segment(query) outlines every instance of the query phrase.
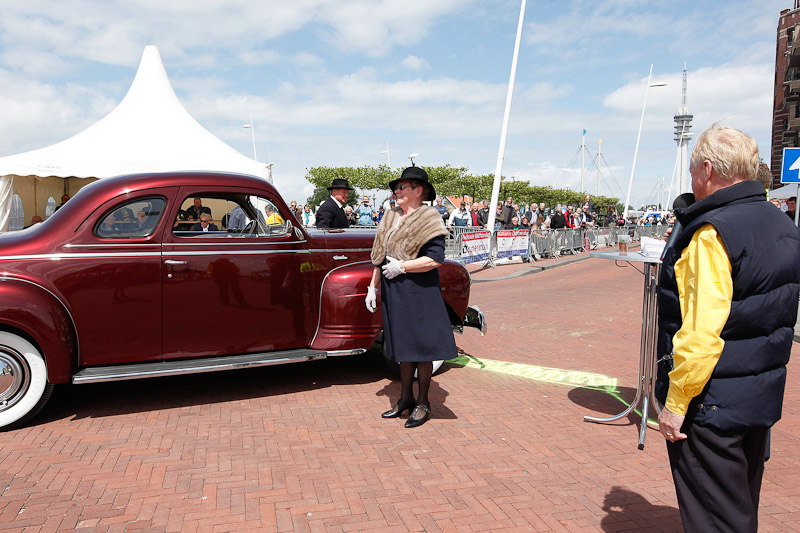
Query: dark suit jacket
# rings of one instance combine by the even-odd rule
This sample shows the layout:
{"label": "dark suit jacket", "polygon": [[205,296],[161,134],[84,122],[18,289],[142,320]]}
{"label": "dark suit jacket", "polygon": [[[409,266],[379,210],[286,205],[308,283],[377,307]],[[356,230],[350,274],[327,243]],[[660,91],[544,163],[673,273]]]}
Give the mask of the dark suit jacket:
{"label": "dark suit jacket", "polygon": [[348,228],[350,225],[344,210],[337,205],[337,204],[330,196],[319,208],[316,215],[316,227],[323,228]]}
{"label": "dark suit jacket", "polygon": [[[192,231],[198,232],[202,232],[204,230],[203,229],[200,222],[194,224]],[[209,223],[208,227],[208,231],[211,232],[215,232],[219,231],[219,230],[218,226],[212,223]]]}
{"label": "dark suit jacket", "polygon": [[481,208],[478,212],[478,225],[483,226],[484,226],[488,223],[489,215],[489,209],[487,208]]}
{"label": "dark suit jacket", "polygon": [[190,215],[196,222],[202,213],[206,213],[211,217],[211,209],[205,206],[201,206],[199,210],[193,205],[186,209],[185,213],[187,220]]}

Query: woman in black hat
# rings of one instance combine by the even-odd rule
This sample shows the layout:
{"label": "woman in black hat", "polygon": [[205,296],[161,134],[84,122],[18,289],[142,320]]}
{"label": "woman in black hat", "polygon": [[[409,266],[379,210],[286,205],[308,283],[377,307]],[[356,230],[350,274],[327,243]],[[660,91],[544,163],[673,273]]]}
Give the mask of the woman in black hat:
{"label": "woman in black hat", "polygon": [[347,216],[344,211],[344,206],[346,205],[349,191],[354,189],[350,187],[348,180],[337,178],[332,181],[332,185],[326,188],[330,191],[330,197],[321,204],[316,215],[316,227],[321,228],[346,228],[350,226]]}
{"label": "woman in black hat", "polygon": [[[394,407],[381,415],[385,418],[396,418],[408,410],[409,416],[405,428],[412,428],[423,424],[430,416],[430,405],[428,397],[434,361],[449,359],[457,355],[452,328],[443,298],[437,269],[444,261],[445,238],[447,231],[437,210],[421,202],[435,200],[435,192],[424,169],[412,166],[404,170],[400,178],[389,183],[397,199],[397,207],[388,210],[378,226],[371,257],[374,268],[366,299],[367,308],[373,313],[377,307],[376,290],[380,282],[385,347],[389,356],[393,356],[400,366],[401,382],[401,395]],[[418,375],[419,391],[416,400],[413,394],[413,379],[415,371]]]}

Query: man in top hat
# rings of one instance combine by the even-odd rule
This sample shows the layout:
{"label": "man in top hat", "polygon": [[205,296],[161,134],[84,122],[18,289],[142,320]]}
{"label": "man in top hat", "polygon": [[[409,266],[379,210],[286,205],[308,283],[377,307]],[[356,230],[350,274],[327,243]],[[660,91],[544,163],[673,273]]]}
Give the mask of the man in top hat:
{"label": "man in top hat", "polygon": [[316,226],[319,228],[326,228],[330,229],[339,228],[345,228],[349,227],[349,222],[343,208],[347,201],[349,191],[354,189],[350,187],[347,179],[335,178],[330,186],[326,188],[330,191],[330,197],[321,204],[316,215]]}

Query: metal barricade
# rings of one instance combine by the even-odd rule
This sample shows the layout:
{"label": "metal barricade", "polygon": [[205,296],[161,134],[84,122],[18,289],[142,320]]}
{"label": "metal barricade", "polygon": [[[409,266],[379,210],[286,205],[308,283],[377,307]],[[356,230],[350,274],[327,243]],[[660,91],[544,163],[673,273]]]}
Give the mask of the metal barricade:
{"label": "metal barricade", "polygon": [[[580,229],[564,228],[555,230],[547,228],[531,230],[529,242],[529,258],[533,261],[537,261],[543,258],[557,258],[564,254],[578,254],[582,252],[604,247],[614,247],[618,245],[620,235],[628,235],[631,240],[639,241],[643,235],[655,238],[660,238],[669,226],[659,225],[658,226],[594,227]],[[448,227],[448,228],[449,233],[445,252],[447,258],[459,260],[461,254],[461,235],[485,230],[480,227]],[[497,253],[496,234],[493,231],[490,244],[491,254],[495,258]]]}
{"label": "metal barricade", "polygon": [[[461,235],[464,233],[471,233],[485,230],[481,227],[477,226],[448,226],[448,236],[446,240],[445,257],[449,259],[456,259],[460,258],[461,252]],[[492,249],[494,249],[494,243],[492,243]]]}

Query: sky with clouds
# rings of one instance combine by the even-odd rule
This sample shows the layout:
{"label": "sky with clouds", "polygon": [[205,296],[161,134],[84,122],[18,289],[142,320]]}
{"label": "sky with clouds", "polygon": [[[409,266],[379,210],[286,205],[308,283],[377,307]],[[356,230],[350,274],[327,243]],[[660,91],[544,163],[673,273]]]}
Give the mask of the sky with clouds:
{"label": "sky with clouds", "polygon": [[[409,153],[419,153],[418,165],[463,165],[479,175],[495,171],[520,0],[217,0],[3,0],[0,25],[0,157],[46,146],[78,133],[110,112],[125,95],[146,45],[157,45],[174,88],[187,111],[211,132],[247,156],[253,156],[250,130],[241,128],[253,115],[258,160],[272,162],[275,183],[286,199],[304,200],[313,188],[304,180],[306,169],[316,166],[359,166],[386,163],[386,143],[393,168],[407,165]],[[650,89],[631,202],[654,201],[658,176],[670,184],[676,155],[672,118],[680,104],[681,75],[685,61],[688,69],[688,103],[697,133],[718,120],[746,131],[756,137],[764,160],[769,160],[776,31],[780,10],[792,7],[792,0],[760,0],[644,2],[637,0],[529,0],[526,11],[503,174],[536,184],[580,189],[579,151],[582,129],[587,129],[587,166],[596,153],[600,137],[605,161],[599,194],[621,196],[627,188],[650,65],[654,65],[653,79],[668,86]],[[587,170],[586,191],[597,193],[597,173]]]}

